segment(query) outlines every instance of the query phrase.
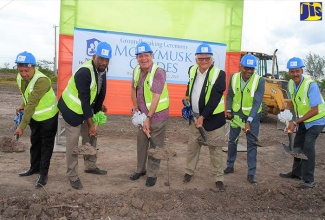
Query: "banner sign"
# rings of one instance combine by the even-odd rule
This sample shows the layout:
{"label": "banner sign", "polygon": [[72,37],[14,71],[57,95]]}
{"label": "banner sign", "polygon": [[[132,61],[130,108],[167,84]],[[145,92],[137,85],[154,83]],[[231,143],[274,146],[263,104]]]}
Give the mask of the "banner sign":
{"label": "banner sign", "polygon": [[[112,57],[109,64],[108,70],[107,79],[128,80],[131,80],[133,70],[138,63],[135,54],[135,46],[141,42],[147,42],[153,51],[154,57],[153,61],[159,66],[166,70],[167,76],[167,83],[182,84],[188,84],[188,71],[189,67],[196,64],[195,59],[195,54],[197,47],[203,42],[199,41],[162,37],[114,32],[75,28],[74,33],[74,40],[72,72],[75,72],[82,63],[91,59],[98,43],[104,41],[110,44],[112,48]],[[214,65],[223,70],[225,69],[226,48],[225,44],[209,42],[204,42],[209,44],[213,51]]]}

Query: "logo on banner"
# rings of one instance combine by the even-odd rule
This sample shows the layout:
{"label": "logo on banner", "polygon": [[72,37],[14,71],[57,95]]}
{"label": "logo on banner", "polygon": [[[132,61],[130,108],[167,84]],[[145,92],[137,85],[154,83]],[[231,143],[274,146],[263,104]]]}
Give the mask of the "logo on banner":
{"label": "logo on banner", "polygon": [[86,41],[87,42],[87,46],[86,53],[88,56],[91,56],[95,54],[97,46],[101,41],[95,38],[93,38]]}
{"label": "logo on banner", "polygon": [[303,21],[318,21],[322,20],[322,2],[300,2],[300,20]]}

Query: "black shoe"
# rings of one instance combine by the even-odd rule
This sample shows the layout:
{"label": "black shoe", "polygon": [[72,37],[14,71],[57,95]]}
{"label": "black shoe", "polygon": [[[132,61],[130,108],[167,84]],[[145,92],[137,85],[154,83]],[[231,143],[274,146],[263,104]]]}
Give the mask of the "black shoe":
{"label": "black shoe", "polygon": [[152,177],[148,177],[146,181],[146,184],[144,184],[148,187],[154,186],[156,184],[157,176],[156,178]]}
{"label": "black shoe", "polygon": [[96,169],[92,169],[84,170],[85,173],[88,173],[100,175],[106,175],[107,173],[107,171],[106,170],[102,170],[98,168],[94,168]]}
{"label": "black shoe", "polygon": [[257,184],[257,179],[256,181],[255,175],[249,175],[248,174],[247,179],[251,184]]}
{"label": "black shoe", "polygon": [[37,170],[30,168],[29,170],[19,173],[19,176],[28,176],[39,173],[39,170]]}
{"label": "black shoe", "polygon": [[183,181],[185,183],[187,183],[191,181],[192,175],[190,175],[186,173],[184,176]]}
{"label": "black shoe", "polygon": [[291,172],[287,173],[280,173],[279,176],[283,178],[289,178],[294,179],[301,180],[301,177],[293,174],[294,173]]}
{"label": "black shoe", "polygon": [[37,181],[36,182],[35,186],[36,188],[40,188],[46,185],[47,184],[48,176],[46,175],[39,175],[39,177]]}
{"label": "black shoe", "polygon": [[234,168],[232,167],[228,167],[224,170],[224,174],[227,174],[234,173]]}
{"label": "black shoe", "polygon": [[74,181],[70,180],[70,185],[73,187],[71,188],[78,189],[82,189],[83,187],[82,183],[81,183],[80,179],[78,179]]}
{"label": "black shoe", "polygon": [[301,183],[300,184],[298,188],[305,189],[313,188],[317,185],[316,184],[315,182],[308,182],[305,181]]}
{"label": "black shoe", "polygon": [[135,172],[131,174],[130,177],[131,180],[136,180],[140,178],[142,176],[146,175],[146,172],[140,173]]}
{"label": "black shoe", "polygon": [[220,192],[224,192],[225,191],[225,187],[222,181],[217,181],[216,183],[215,181],[216,187]]}

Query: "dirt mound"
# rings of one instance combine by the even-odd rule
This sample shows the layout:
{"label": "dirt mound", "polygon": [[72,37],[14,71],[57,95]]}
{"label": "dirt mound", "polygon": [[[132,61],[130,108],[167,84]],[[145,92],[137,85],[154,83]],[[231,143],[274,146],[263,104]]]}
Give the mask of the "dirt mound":
{"label": "dirt mound", "polygon": [[73,152],[73,154],[84,155],[96,155],[97,152],[95,148],[90,145],[90,143],[86,143],[86,144],[79,146],[74,147]]}
{"label": "dirt mound", "polygon": [[12,138],[6,137],[1,137],[0,140],[0,151],[5,152],[25,152],[28,147],[23,143],[16,140]]}

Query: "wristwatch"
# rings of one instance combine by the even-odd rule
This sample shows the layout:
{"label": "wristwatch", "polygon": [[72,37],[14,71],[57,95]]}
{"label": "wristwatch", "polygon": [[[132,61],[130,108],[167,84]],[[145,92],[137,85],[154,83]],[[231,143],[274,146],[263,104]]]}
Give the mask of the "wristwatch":
{"label": "wristwatch", "polygon": [[296,126],[297,126],[297,123],[294,121],[291,122]]}

